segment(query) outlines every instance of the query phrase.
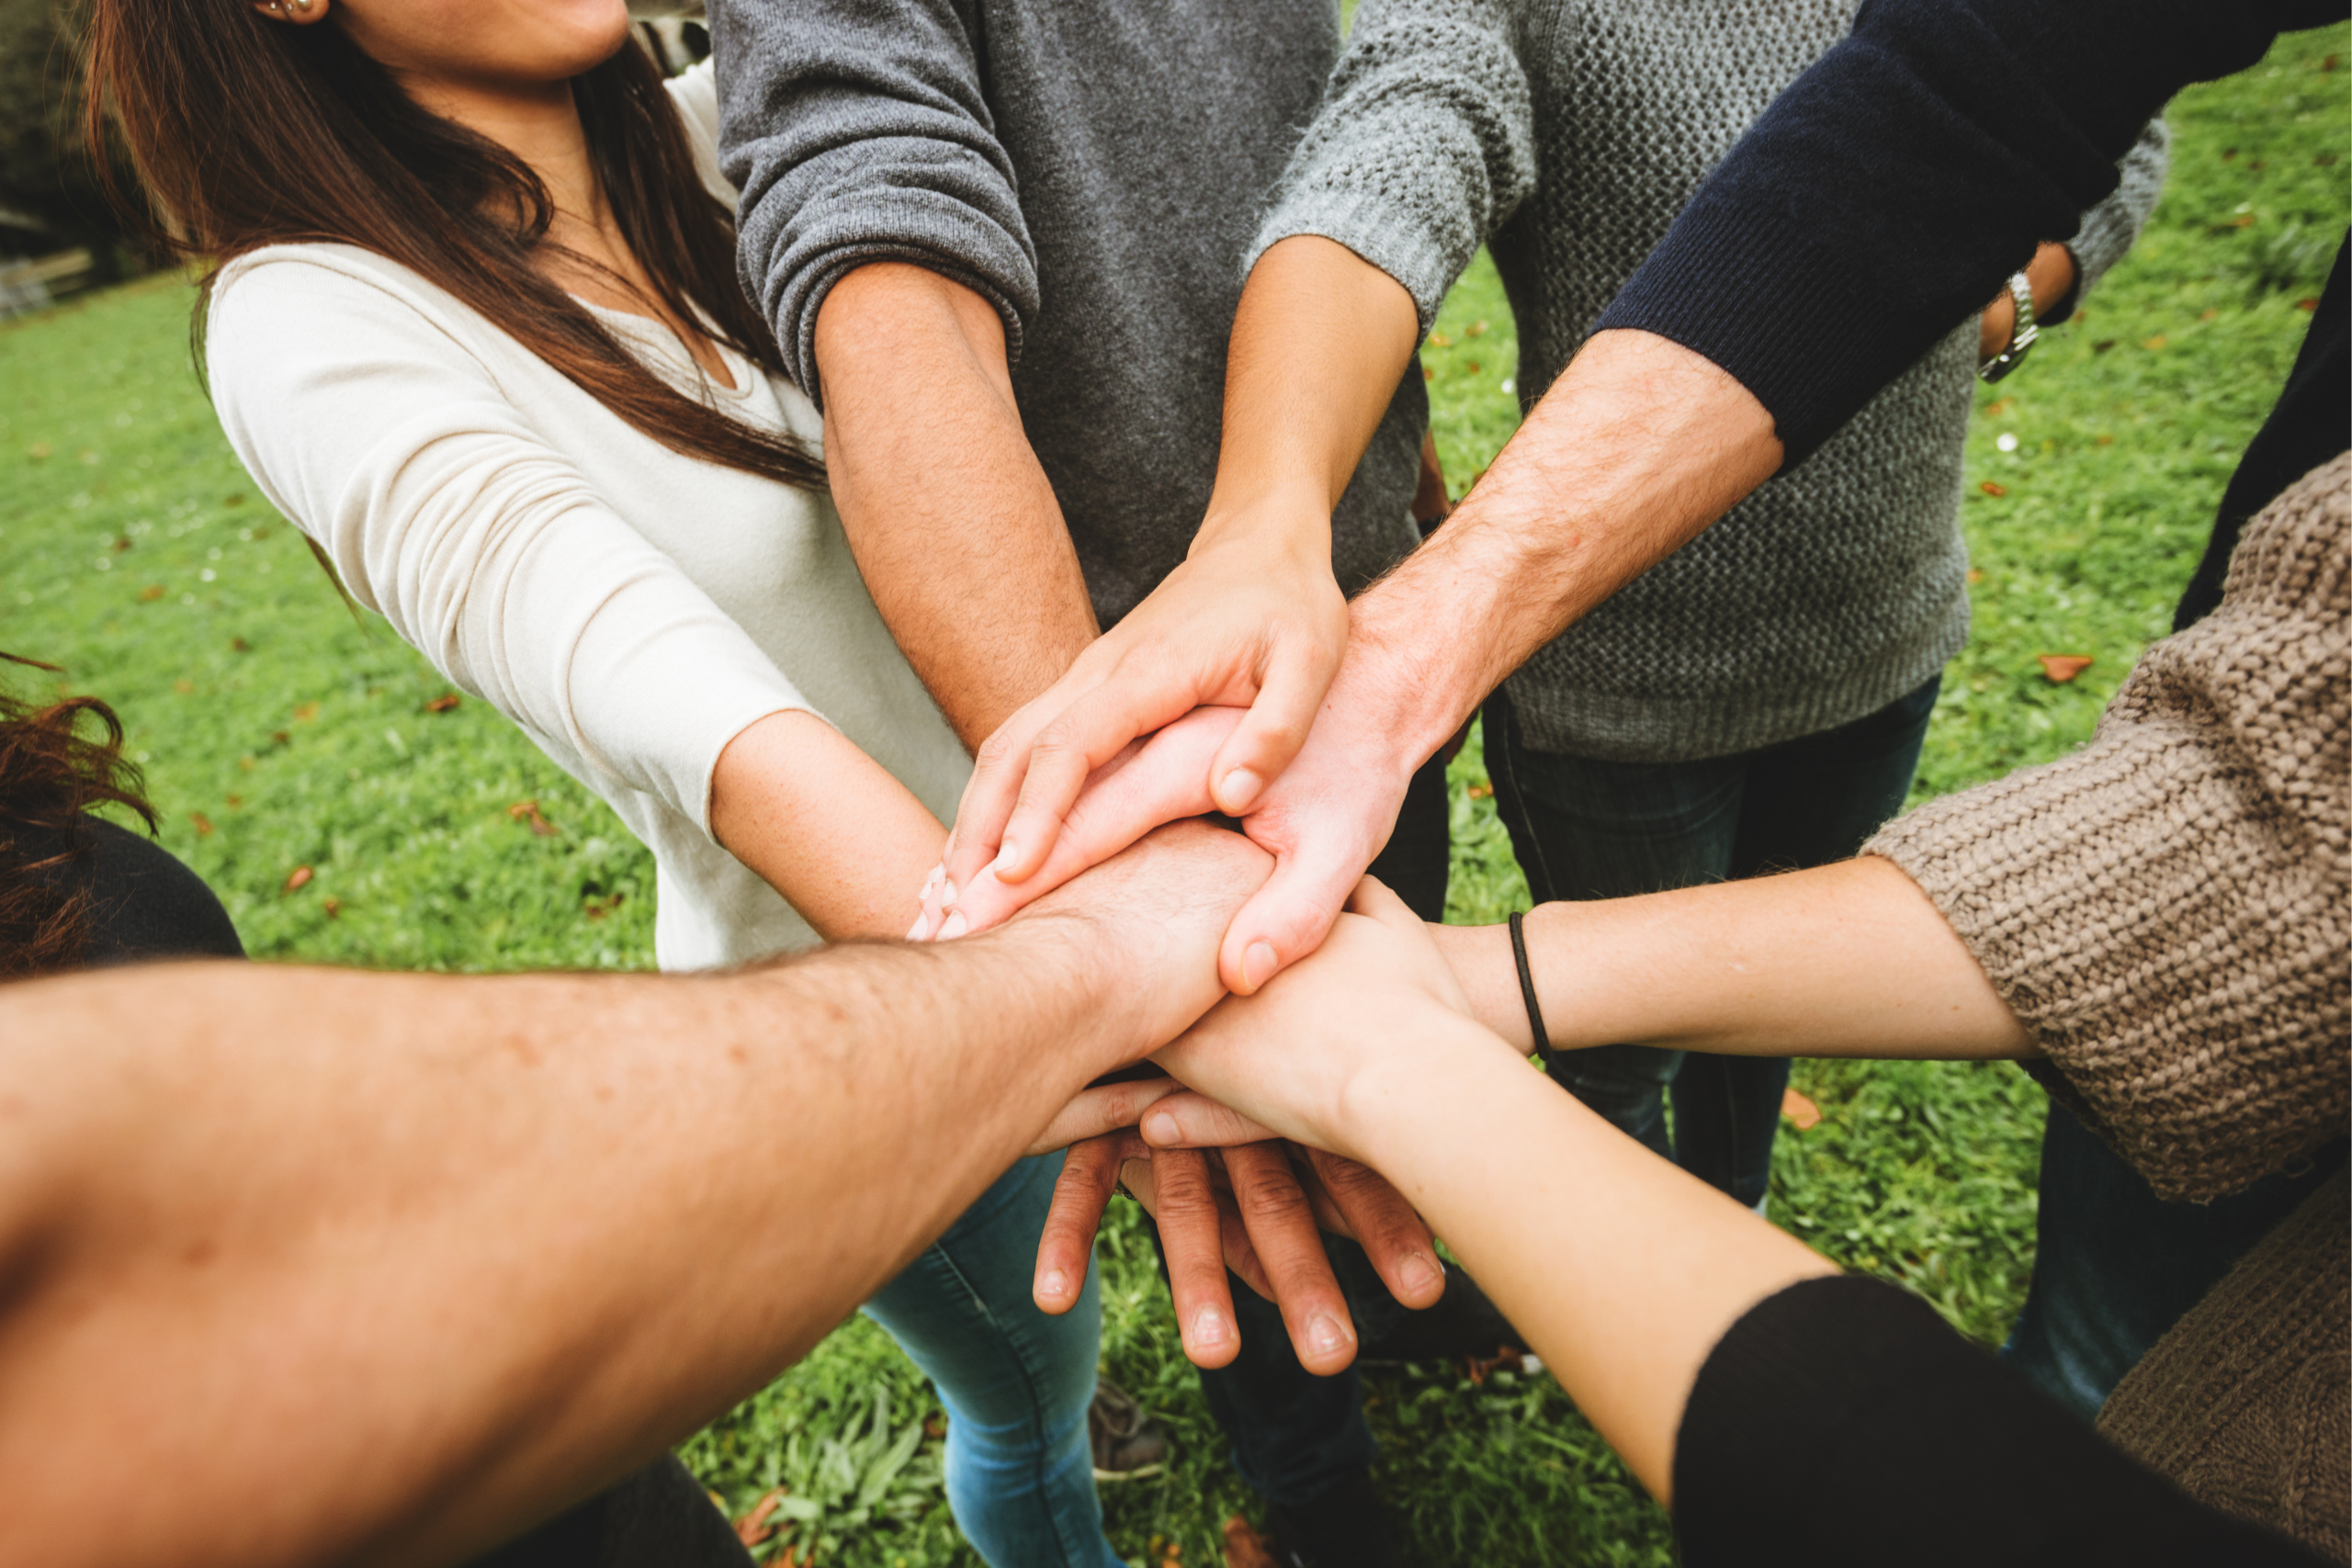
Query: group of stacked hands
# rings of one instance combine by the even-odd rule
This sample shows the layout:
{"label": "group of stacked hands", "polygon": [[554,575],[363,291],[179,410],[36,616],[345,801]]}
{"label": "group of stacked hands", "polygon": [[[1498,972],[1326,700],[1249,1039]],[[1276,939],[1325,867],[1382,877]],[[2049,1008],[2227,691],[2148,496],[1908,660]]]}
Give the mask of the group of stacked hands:
{"label": "group of stacked hands", "polygon": [[[1065,1147],[1031,1287],[1046,1314],[1080,1303],[1101,1206],[1122,1181],[1154,1210],[1186,1351],[1225,1368],[1251,1345],[1250,1283],[1295,1365],[1339,1384],[1356,1349],[1351,1306],[1308,1213],[1353,1245],[1397,1301],[1427,1307],[1446,1289],[1442,1234],[1645,1484],[1671,1507],[1690,1562],[2302,1562],[2346,1555],[2346,281],[2340,255],[2288,391],[2224,501],[2176,636],[2150,650],[2089,747],[1879,827],[1901,800],[1936,671],[1965,629],[1964,565],[1949,536],[1955,442],[1917,457],[1928,520],[1806,604],[1804,572],[1775,578],[1755,604],[1722,590],[1851,501],[1852,453],[1962,420],[1984,298],[2055,316],[2127,243],[2132,161],[2162,164],[2154,115],[2173,91],[2257,60],[2278,31],[2335,18],[2326,6],[1884,1],[1817,62],[1733,104],[1737,143],[1662,240],[1562,216],[1598,209],[1557,128],[1552,10],[1469,1],[1370,4],[1303,141],[1268,131],[1283,194],[1232,318],[1222,453],[1189,553],[1160,571],[1119,493],[1155,476],[1077,472],[1057,423],[1100,411],[1008,379],[1056,491],[1097,496],[1080,563],[1109,625],[1038,696],[998,705],[907,943],[700,976],[461,979],[164,966],[0,994],[0,1469],[26,1480],[0,1536],[63,1561],[187,1554],[190,1518],[220,1561],[451,1560],[552,1516],[624,1561],[633,1484],[618,1479],[804,1351],[861,1301],[922,1354],[890,1295],[1013,1159]],[[1639,1116],[1611,1116],[1605,1052],[1634,1043],[1738,1063],[1795,1054],[2018,1058],[2094,1134],[2108,1162],[2177,1202],[2272,1185],[2263,1222],[2114,1393],[2100,1436],[1964,1345],[1902,1293],[1847,1279],[1753,1213],[1751,1158],[1715,1179],[1658,1158],[1655,1075]],[[994,17],[987,68],[1035,90],[957,98],[977,67],[969,35],[917,7],[716,10],[720,59],[799,62],[721,82],[746,265],[795,381],[821,390],[845,513],[873,457],[847,448],[862,386],[825,310],[945,252],[1030,366],[1148,311],[1040,299],[1074,216],[1102,193],[999,167],[1039,119],[1078,113],[1053,46],[1077,34],[1012,5]],[[1879,769],[1815,869],[1645,897],[1544,905],[1508,928],[1451,930],[1400,839],[1442,788],[1431,761],[1481,703],[1522,856],[1544,842],[1542,757],[1769,754],[1821,734]],[[1545,373],[1524,427],[1435,538],[1386,537],[1383,477],[1409,490],[1419,440],[1414,348],[1450,282],[1490,238],[1521,308],[1527,361]],[[901,69],[938,187],[982,189],[920,246],[851,243],[826,229],[859,72]],[[1752,684],[1736,713],[1676,706],[1674,682],[1786,668],[1883,628],[1845,684]],[[1115,49],[1084,109],[1133,156],[1179,164],[1231,127],[1116,125]],[[277,462],[225,335],[214,352],[224,423],[258,474]],[[1776,1495],[1834,1493],[1834,1528],[1759,1541],[1753,1525]],[[1221,1406],[1249,1475],[1283,1492],[1283,1461],[1252,1448],[1250,1389]],[[127,1466],[153,1479],[103,1542],[86,1521]],[[333,552],[340,498],[275,493]],[[927,649],[871,561],[875,602],[928,680]],[[1428,224],[1401,223],[1372,196],[1443,192]],[[1202,58],[1187,88],[1215,104],[1244,62]],[[1531,869],[1538,891],[1589,898],[1582,872]],[[1750,615],[1693,629],[1693,602]]]}

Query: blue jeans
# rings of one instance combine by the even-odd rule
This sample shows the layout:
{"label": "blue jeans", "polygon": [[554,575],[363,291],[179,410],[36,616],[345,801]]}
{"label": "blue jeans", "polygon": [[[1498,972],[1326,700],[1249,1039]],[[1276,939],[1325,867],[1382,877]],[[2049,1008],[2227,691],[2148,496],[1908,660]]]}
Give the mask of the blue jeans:
{"label": "blue jeans", "polygon": [[2340,1137],[2320,1152],[2304,1169],[2273,1174],[2242,1191],[2203,1204],[2159,1201],[2143,1179],[2062,1104],[2052,1100],[2045,1131],[2039,1193],[2036,1257],[2028,1300],[2001,1354],[2012,1366],[2087,1420],[2094,1418],[2119,1381],[2260,1239],[2344,1164],[2346,1143]]}
{"label": "blue jeans", "polygon": [[[1686,762],[1626,763],[1539,751],[1524,745],[1508,697],[1499,690],[1485,705],[1485,748],[1497,804],[1534,900],[1617,898],[1847,859],[1903,807],[1940,683],[1938,676],[1873,714],[1838,728],[1758,750]],[[1784,1060],[1710,1055],[1623,1044],[1544,1055],[1552,1077],[1620,1128],[1753,1208],[1765,1198],[1788,1065]],[[1673,1093],[1674,1136],[1666,1128],[1666,1096]]]}
{"label": "blue jeans", "polygon": [[949,1415],[944,1469],[947,1495],[959,1528],[992,1568],[1121,1568],[1105,1536],[1092,1472],[1087,1417],[1097,1377],[1101,1321],[1099,1281],[1091,1267],[1078,1303],[1059,1318],[1040,1313],[1032,1297],[1035,1255],[1062,1159],[1059,1154],[1021,1160],[986,1191],[944,1235],[864,1306],[933,1381]]}

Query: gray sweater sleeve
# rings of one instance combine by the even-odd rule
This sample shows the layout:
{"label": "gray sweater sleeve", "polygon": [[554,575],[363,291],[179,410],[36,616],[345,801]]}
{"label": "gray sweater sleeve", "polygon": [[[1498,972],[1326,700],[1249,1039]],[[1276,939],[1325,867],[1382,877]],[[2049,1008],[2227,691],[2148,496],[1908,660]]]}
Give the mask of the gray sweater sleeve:
{"label": "gray sweater sleeve", "polygon": [[978,23],[966,0],[711,0],[710,9],[721,114],[720,162],[727,179],[740,189],[739,265],[746,288],[764,308],[793,379],[813,399],[821,399],[813,344],[816,316],[831,284],[861,264],[888,259],[915,262],[971,288],[993,302],[1004,320],[1009,355],[1018,356],[1023,322],[1038,309],[1035,253],[1018,199],[1014,174],[982,93],[977,51]]}
{"label": "gray sweater sleeve", "polygon": [[2098,205],[2085,212],[2078,231],[2067,243],[2078,268],[2076,285],[2061,308],[2048,318],[2053,322],[2064,320],[2104,274],[2130,250],[2161,196],[2169,164],[2169,130],[2163,118],[2149,120],[2131,150],[2119,164],[2119,187]]}
{"label": "gray sweater sleeve", "polygon": [[1286,167],[1273,209],[1261,227],[1248,261],[1282,238],[1308,233],[1336,241],[1397,280],[1411,294],[1426,333],[1447,290],[1471,262],[1479,244],[1516,209],[1535,183],[1532,96],[1519,50],[1523,6],[1506,0],[1364,0],[1321,107]]}

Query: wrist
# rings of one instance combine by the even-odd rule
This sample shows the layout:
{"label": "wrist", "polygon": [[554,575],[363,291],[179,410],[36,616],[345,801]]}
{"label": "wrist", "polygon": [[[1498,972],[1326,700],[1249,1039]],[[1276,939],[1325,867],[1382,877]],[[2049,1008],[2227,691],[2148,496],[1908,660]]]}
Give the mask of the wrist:
{"label": "wrist", "polygon": [[1411,1051],[1385,1054],[1348,1078],[1336,1099],[1329,1130],[1336,1151],[1380,1171],[1411,1197],[1422,1183],[1414,1179],[1432,1156],[1431,1124],[1475,1125],[1482,1110],[1502,1097],[1543,1088],[1522,1054],[1473,1020],[1442,1009],[1432,1009],[1431,1017],[1409,1021],[1416,1043]]}
{"label": "wrist", "polygon": [[1525,1040],[1529,1029],[1518,986],[1515,964],[1506,924],[1481,926],[1430,926],[1430,934],[1469,1004],[1471,1018],[1517,1048],[1533,1051],[1541,1043]]}
{"label": "wrist", "polygon": [[1244,487],[1230,487],[1222,481],[1215,491],[1187,554],[1189,559],[1227,549],[1239,549],[1288,564],[1316,564],[1329,576],[1330,554],[1329,504],[1319,483],[1302,475],[1256,480]]}

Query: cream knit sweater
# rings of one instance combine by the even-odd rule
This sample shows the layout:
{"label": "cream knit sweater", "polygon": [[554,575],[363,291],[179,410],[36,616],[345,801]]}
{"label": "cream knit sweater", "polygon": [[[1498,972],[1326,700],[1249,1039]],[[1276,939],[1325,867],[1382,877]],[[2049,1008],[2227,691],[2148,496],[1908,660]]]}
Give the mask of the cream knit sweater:
{"label": "cream knit sweater", "polygon": [[2168,1199],[2206,1199],[2236,1190],[2305,1156],[2346,1128],[2352,975],[2346,905],[2352,892],[2352,454],[2310,473],[2248,525],[2233,557],[2221,609],[2149,650],[2110,705],[2091,742],[2064,760],[1934,802],[1889,824],[1864,851],[1891,858],[1928,893],[2049,1057],[2045,1080]]}
{"label": "cream knit sweater", "polygon": [[[206,354],[213,398],[227,437],[270,502],[326,550],[345,585],[455,682],[510,716],[553,760],[610,803],[658,861],[657,956],[665,970],[729,964],[814,943],[816,935],[782,897],[710,838],[707,817],[711,772],[727,742],[759,717],[789,708],[816,712],[891,772],[943,819],[952,815],[969,761],[872,605],[829,498],[673,453],[634,428],[485,320],[405,267],[347,245],[269,247],[232,262],[215,283]],[[822,422],[798,389],[729,355],[732,391],[705,378],[674,337],[649,319],[605,311],[605,323],[677,385],[750,423],[819,442]],[[708,182],[717,192],[715,101],[707,65],[672,84]]]}

